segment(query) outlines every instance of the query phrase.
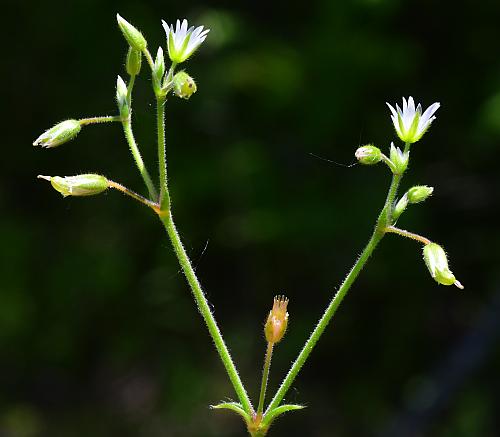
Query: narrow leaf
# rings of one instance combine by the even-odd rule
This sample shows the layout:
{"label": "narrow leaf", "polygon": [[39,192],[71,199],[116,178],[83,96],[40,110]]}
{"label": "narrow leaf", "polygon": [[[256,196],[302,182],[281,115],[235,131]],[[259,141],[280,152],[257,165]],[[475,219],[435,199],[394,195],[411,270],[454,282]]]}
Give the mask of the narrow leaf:
{"label": "narrow leaf", "polygon": [[216,409],[228,409],[233,411],[238,414],[248,423],[250,420],[250,416],[248,415],[240,404],[236,402],[224,402],[226,403],[221,403],[217,405],[213,405],[209,408]]}
{"label": "narrow leaf", "polygon": [[279,416],[284,413],[291,411],[298,410],[305,408],[305,406],[293,404],[284,404],[286,405],[282,405],[267,413],[265,415],[262,421],[262,426],[265,427],[271,425],[272,421],[273,421]]}

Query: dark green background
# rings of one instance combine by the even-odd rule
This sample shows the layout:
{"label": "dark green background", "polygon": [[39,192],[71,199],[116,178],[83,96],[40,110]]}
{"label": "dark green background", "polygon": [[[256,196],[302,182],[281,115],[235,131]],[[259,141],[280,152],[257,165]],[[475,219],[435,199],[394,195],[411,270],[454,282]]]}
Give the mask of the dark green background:
{"label": "dark green background", "polygon": [[[159,222],[144,208],[115,192],[88,199],[63,199],[35,175],[69,175],[90,171],[100,172],[139,191],[144,191],[118,124],[84,128],[77,140],[52,151],[30,146],[42,131],[62,119],[115,113],[114,88],[117,74],[122,74],[126,45],[114,21],[118,11],[143,31],[153,52],[165,39],[160,19],[170,22],[181,16],[212,29],[204,46],[185,66],[198,83],[198,92],[188,103],[171,97],[166,108],[169,173],[177,223],[251,397],[256,398],[264,348],[262,325],[275,293],[289,296],[290,332],[276,350],[269,386],[273,392],[369,235],[391,177],[385,167],[350,167],[357,145],[373,142],[386,150],[395,137],[385,102],[394,103],[411,94],[426,107],[437,100],[443,104],[431,129],[413,149],[411,168],[402,188],[421,182],[435,187],[435,195],[424,204],[409,208],[398,224],[443,244],[449,254],[452,268],[466,289],[438,286],[429,276],[416,243],[388,235],[355,285],[286,398],[309,407],[277,421],[270,436],[381,436],[498,437],[500,404],[498,174],[500,135],[499,1],[402,1],[380,0],[284,2],[221,2],[93,1],[22,2],[2,8],[2,146],[0,197],[0,436],[5,437],[245,436],[242,422],[230,413],[209,411],[209,405],[234,396]],[[136,86],[134,120],[137,137],[152,171],[156,171],[154,105],[146,68]]]}

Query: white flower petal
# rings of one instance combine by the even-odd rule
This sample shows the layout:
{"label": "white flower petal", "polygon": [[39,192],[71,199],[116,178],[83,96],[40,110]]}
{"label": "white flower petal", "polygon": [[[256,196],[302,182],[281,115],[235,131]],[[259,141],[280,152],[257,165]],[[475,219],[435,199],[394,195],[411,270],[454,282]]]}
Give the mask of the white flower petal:
{"label": "white flower petal", "polygon": [[387,102],[386,103],[386,104],[389,108],[393,117],[395,117],[397,114],[396,110]]}

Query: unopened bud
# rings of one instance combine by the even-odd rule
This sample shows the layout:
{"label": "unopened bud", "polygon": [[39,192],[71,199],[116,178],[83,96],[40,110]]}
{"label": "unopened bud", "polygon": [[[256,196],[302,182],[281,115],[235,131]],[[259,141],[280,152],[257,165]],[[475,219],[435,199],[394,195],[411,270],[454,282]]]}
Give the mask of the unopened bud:
{"label": "unopened bud", "polygon": [[47,148],[52,148],[60,145],[75,138],[81,129],[81,124],[76,120],[71,119],[59,123],[48,130],[38,137],[33,143],[34,146],[40,145]]}
{"label": "unopened bud", "polygon": [[390,160],[394,166],[394,170],[393,170],[395,174],[403,174],[406,169],[408,165],[409,157],[409,152],[405,152],[401,151],[398,147],[395,147],[393,143],[391,143],[390,152]]}
{"label": "unopened bud", "polygon": [[121,77],[117,75],[116,94],[116,98],[121,117],[124,118],[128,117],[129,113],[128,98],[128,91],[127,86]]}
{"label": "unopened bud", "polygon": [[434,280],[440,284],[445,285],[454,285],[461,289],[464,288],[449,269],[446,254],[442,247],[435,243],[430,243],[424,246],[423,253],[424,260],[429,271]]}
{"label": "unopened bud", "polygon": [[147,45],[147,43],[141,32],[132,25],[118,14],[117,15],[117,21],[120,28],[126,40],[131,47],[137,51],[141,51],[145,49]]}
{"label": "unopened bud", "polygon": [[158,49],[156,58],[154,62],[153,69],[153,85],[155,89],[155,92],[159,92],[162,84],[163,77],[165,73],[165,65],[163,49],[160,46]]}
{"label": "unopened bud", "polygon": [[174,77],[173,80],[173,90],[174,94],[181,98],[185,99],[189,99],[197,90],[196,84],[192,78],[188,74],[183,71],[179,71]]}
{"label": "unopened bud", "polygon": [[287,311],[288,299],[284,296],[276,296],[274,299],[273,307],[268,316],[264,329],[266,340],[270,343],[278,343],[283,337],[286,331],[288,322],[288,315]]}
{"label": "unopened bud", "polygon": [[139,51],[130,47],[129,48],[126,60],[126,69],[127,73],[131,76],[135,76],[139,74],[141,69],[142,59],[142,53]]}
{"label": "unopened bud", "polygon": [[82,174],[82,175],[62,177],[56,176],[52,177],[48,176],[39,175],[38,178],[46,180],[50,182],[54,189],[61,193],[64,197],[69,196],[87,196],[96,195],[106,190],[109,186],[109,181],[103,176],[96,174]]}
{"label": "unopened bud", "polygon": [[408,204],[408,198],[406,193],[396,204],[393,211],[392,216],[392,217],[394,221],[398,219],[401,214],[403,213],[406,208]]}
{"label": "unopened bud", "polygon": [[381,161],[382,157],[382,153],[381,153],[380,149],[372,145],[366,145],[356,149],[355,156],[361,164],[370,165],[376,164]]}
{"label": "unopened bud", "polygon": [[418,203],[424,201],[431,195],[432,195],[434,189],[433,187],[425,186],[415,186],[411,188],[410,188],[407,193],[408,199],[409,202],[413,204]]}

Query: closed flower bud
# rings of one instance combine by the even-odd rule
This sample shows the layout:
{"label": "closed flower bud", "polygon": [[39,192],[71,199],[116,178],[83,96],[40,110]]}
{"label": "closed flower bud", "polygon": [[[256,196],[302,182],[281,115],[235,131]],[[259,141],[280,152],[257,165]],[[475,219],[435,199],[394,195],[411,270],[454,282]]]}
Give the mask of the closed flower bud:
{"label": "closed flower bud", "polygon": [[52,148],[60,145],[75,138],[81,129],[81,125],[79,121],[75,120],[66,120],[56,125],[38,137],[33,143],[34,146],[40,145],[47,148]]}
{"label": "closed flower bud", "polygon": [[287,311],[288,299],[283,296],[278,296],[274,298],[273,307],[268,316],[264,329],[266,340],[270,343],[278,343],[283,337],[286,331],[288,322],[288,315]]}
{"label": "closed flower bud", "polygon": [[103,176],[95,174],[82,174],[82,175],[63,177],[56,176],[52,177],[39,175],[38,178],[47,180],[51,183],[54,189],[61,193],[64,197],[69,196],[87,196],[96,195],[106,190],[109,186],[109,181]]}
{"label": "closed flower bud", "polygon": [[197,87],[194,81],[188,74],[183,71],[176,73],[173,79],[173,90],[174,94],[183,99],[188,99],[197,91]]}
{"label": "closed flower bud", "polygon": [[461,289],[464,288],[449,269],[446,254],[442,247],[435,243],[430,243],[424,246],[423,253],[424,260],[429,271],[434,280],[440,284],[445,285],[454,285]]}
{"label": "closed flower bud", "polygon": [[126,65],[126,69],[127,73],[131,76],[135,76],[139,74],[141,69],[142,59],[142,54],[140,51],[136,50],[131,47],[130,46],[127,54]]}
{"label": "closed flower bud", "polygon": [[156,58],[154,62],[153,69],[153,84],[155,92],[159,92],[162,82],[163,77],[165,73],[165,65],[163,49],[160,46],[158,49]]}
{"label": "closed flower bud", "polygon": [[409,202],[413,204],[421,202],[426,200],[433,192],[433,187],[425,186],[415,186],[411,188],[410,188],[407,193],[408,199]]}
{"label": "closed flower bud", "polygon": [[141,51],[145,49],[147,45],[147,43],[145,39],[139,30],[138,30],[132,25],[124,19],[117,13],[117,21],[120,28],[126,40],[130,46],[137,51]]}
{"label": "closed flower bud", "polygon": [[120,115],[124,118],[128,117],[129,113],[128,96],[128,91],[127,86],[121,77],[117,76],[116,94],[116,98],[118,106],[120,113]]}
{"label": "closed flower bud", "polygon": [[382,160],[382,154],[380,149],[370,144],[371,145],[366,145],[357,149],[355,153],[355,156],[361,164],[370,165],[376,164]]}
{"label": "closed flower bud", "polygon": [[395,147],[393,143],[391,143],[390,152],[390,160],[394,166],[394,170],[393,170],[395,174],[403,174],[406,169],[408,165],[409,157],[409,153],[401,151],[398,147]]}
{"label": "closed flower bud", "polygon": [[393,211],[392,216],[392,217],[394,221],[398,219],[401,214],[403,213],[406,208],[408,204],[408,198],[406,193],[396,204]]}

